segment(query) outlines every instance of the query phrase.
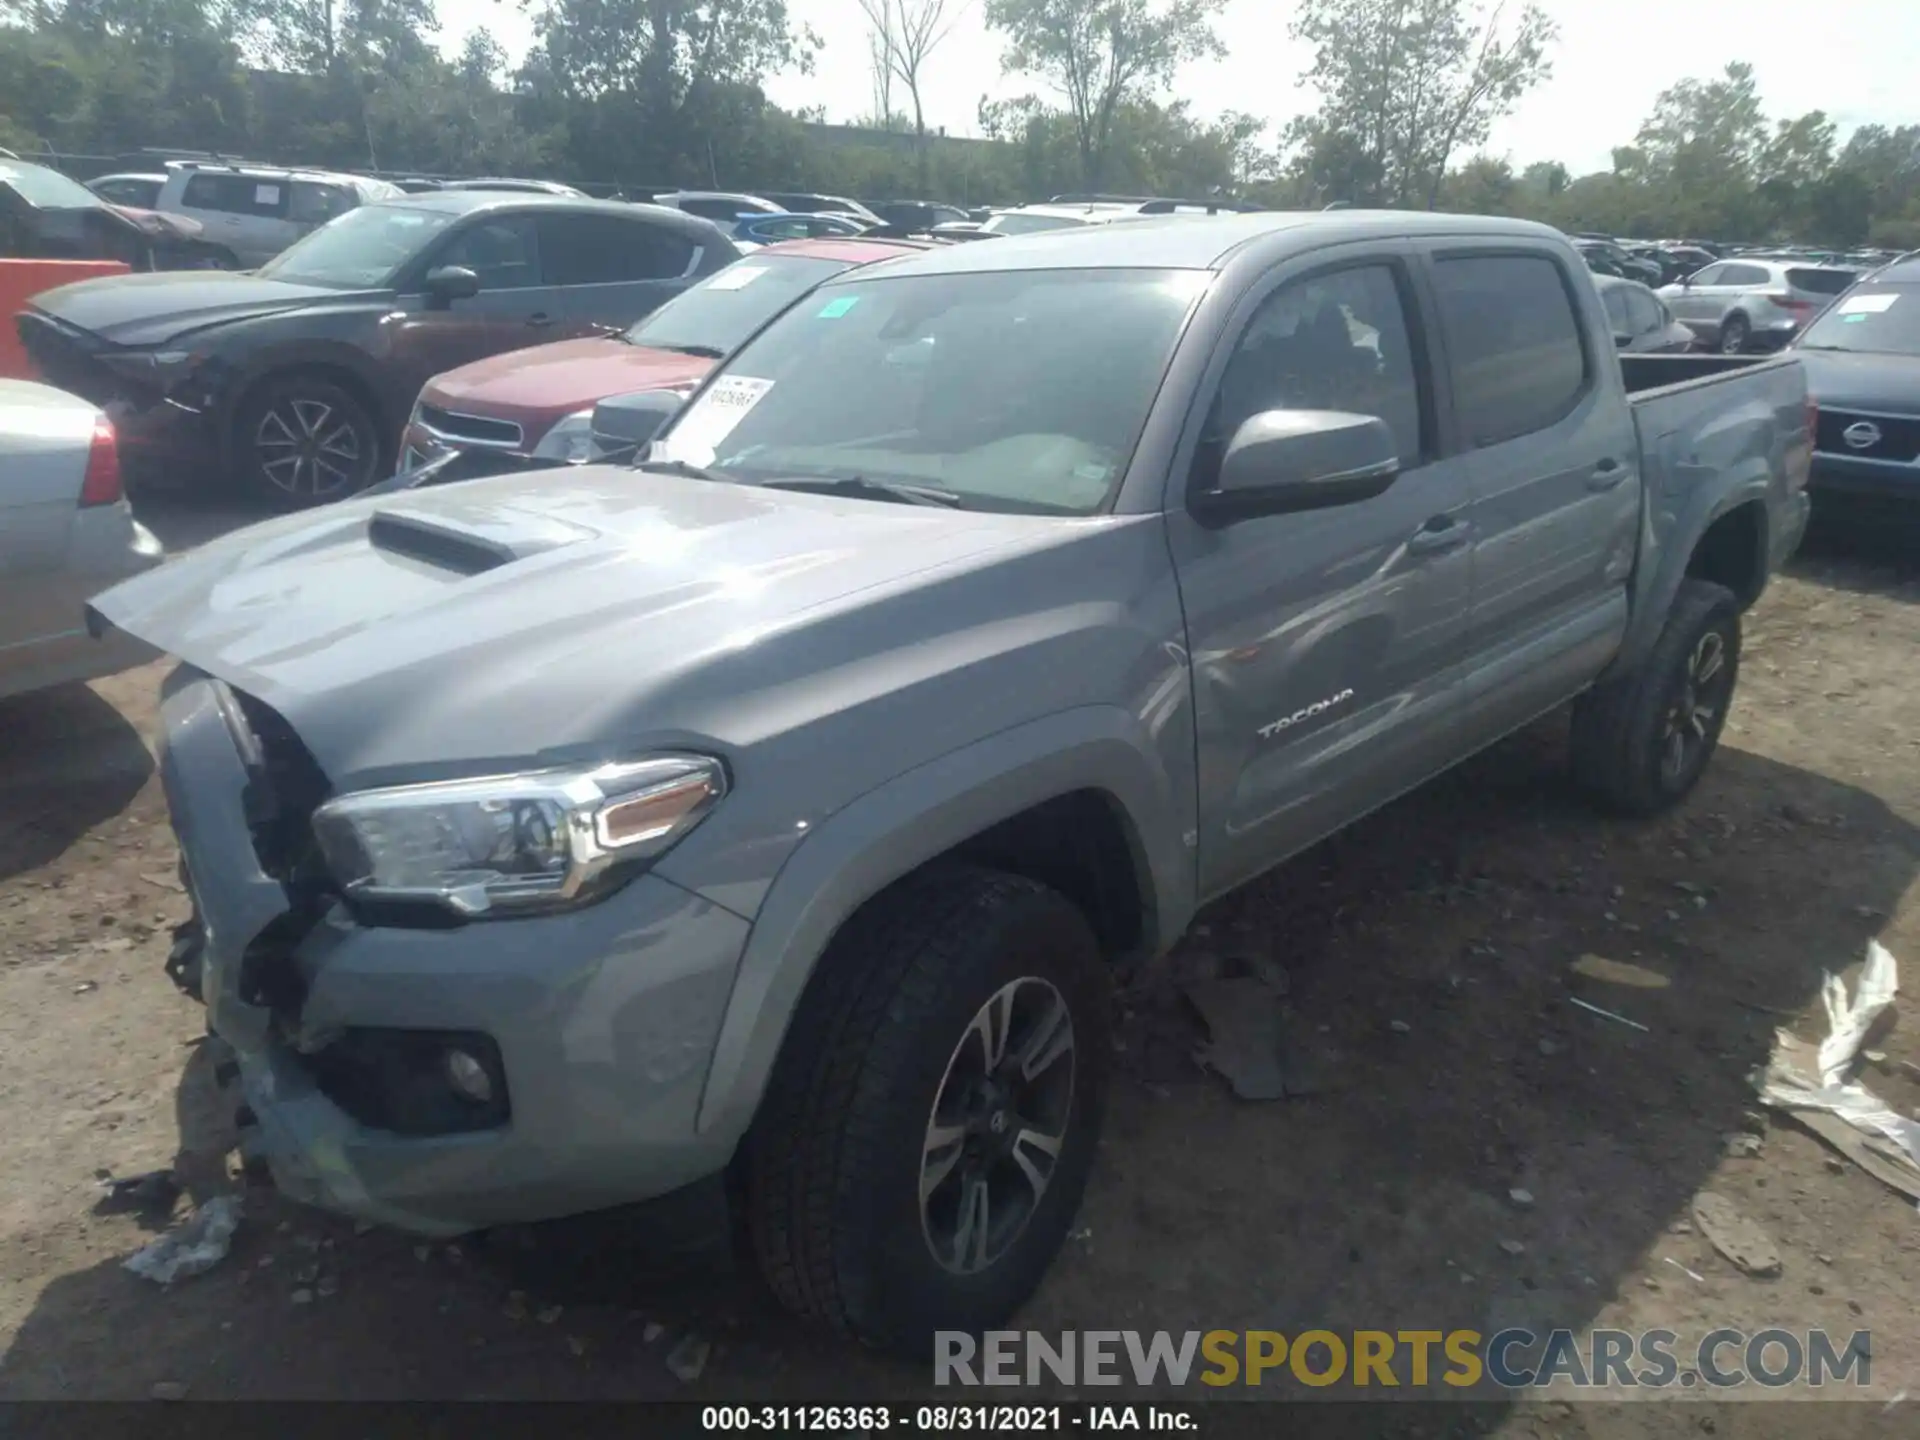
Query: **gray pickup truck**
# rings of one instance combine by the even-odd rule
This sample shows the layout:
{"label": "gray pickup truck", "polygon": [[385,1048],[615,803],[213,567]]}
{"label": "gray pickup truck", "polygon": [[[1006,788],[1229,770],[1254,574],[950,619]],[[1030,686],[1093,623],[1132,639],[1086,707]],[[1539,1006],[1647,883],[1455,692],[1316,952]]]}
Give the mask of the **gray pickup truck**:
{"label": "gray pickup truck", "polygon": [[1108,977],[1175,944],[1200,906],[1554,707],[1573,701],[1572,771],[1610,809],[1648,815],[1685,797],[1711,756],[1734,691],[1743,613],[1803,529],[1812,419],[1795,359],[1617,357],[1598,294],[1565,238],[1522,221],[1349,212],[1144,222],[929,252],[831,280],[751,337],[666,424],[637,468],[593,466],[368,498],[231,535],[99,598],[95,616],[185,660],[165,690],[163,774],[201,926],[175,954],[235,1055],[252,1145],[297,1199],[430,1235],[689,1195],[725,1194],[772,1287],[792,1308],[873,1342],[923,1353],[931,1331],[994,1325],[1031,1292],[1066,1235],[1092,1166],[1109,1070]]}

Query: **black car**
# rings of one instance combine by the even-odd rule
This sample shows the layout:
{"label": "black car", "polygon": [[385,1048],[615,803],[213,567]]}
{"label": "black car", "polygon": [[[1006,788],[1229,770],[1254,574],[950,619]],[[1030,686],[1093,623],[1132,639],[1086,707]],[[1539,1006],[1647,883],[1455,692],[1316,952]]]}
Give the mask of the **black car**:
{"label": "black car", "polygon": [[120,261],[135,271],[206,268],[213,265],[213,248],[201,241],[202,227],[192,219],[108,201],[61,172],[11,156],[0,152],[0,259],[87,259]]}
{"label": "black car", "polygon": [[1810,394],[1818,407],[1816,443],[1810,486],[1819,493],[1845,493],[1920,502],[1920,258],[1905,258],[1862,279],[1836,299],[1790,345],[1805,367]]}
{"label": "black car", "polygon": [[872,202],[867,206],[887,225],[905,232],[926,233],[939,224],[964,223],[970,219],[970,211],[956,206],[930,201],[891,200]]}
{"label": "black car", "polygon": [[1664,302],[1646,286],[1634,280],[1596,274],[1594,280],[1610,322],[1616,346],[1623,353],[1686,353],[1694,348],[1693,332],[1674,317]]}
{"label": "black car", "polygon": [[448,190],[359,206],[320,228],[251,274],[115,276],[61,287],[36,297],[17,318],[22,343],[44,377],[107,408],[119,426],[123,455],[133,478],[186,485],[219,475],[286,509],[307,506],[353,494],[392,470],[402,426],[425,379],[470,361],[535,344],[622,331],[702,277],[732,262],[740,252],[713,223],[672,209],[563,197]]}

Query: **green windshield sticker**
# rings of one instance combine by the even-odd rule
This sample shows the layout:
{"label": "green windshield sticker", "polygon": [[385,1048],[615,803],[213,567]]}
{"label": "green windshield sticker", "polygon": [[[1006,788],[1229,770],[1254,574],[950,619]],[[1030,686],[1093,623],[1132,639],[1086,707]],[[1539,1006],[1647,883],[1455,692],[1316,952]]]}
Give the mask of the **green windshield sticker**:
{"label": "green windshield sticker", "polygon": [[853,309],[858,302],[859,296],[844,296],[831,300],[819,310],[817,318],[834,319],[841,318]]}
{"label": "green windshield sticker", "polygon": [[1864,313],[1852,313],[1840,316],[1842,323],[1847,324],[1859,324],[1864,322],[1870,317]]}

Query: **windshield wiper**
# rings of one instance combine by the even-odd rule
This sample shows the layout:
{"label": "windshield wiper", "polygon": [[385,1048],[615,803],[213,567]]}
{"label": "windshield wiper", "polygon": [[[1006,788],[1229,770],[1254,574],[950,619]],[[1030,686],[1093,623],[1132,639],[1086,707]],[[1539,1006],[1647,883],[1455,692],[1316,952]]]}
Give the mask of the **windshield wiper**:
{"label": "windshield wiper", "polygon": [[716,470],[697,466],[683,460],[675,459],[651,460],[642,458],[635,461],[632,468],[645,472],[661,473],[725,484],[739,484],[735,478]]}
{"label": "windshield wiper", "polygon": [[695,344],[663,343],[636,337],[629,333],[622,336],[628,344],[706,359],[722,359],[728,353],[724,350],[714,346]]}
{"label": "windshield wiper", "polygon": [[963,498],[955,492],[937,487],[903,482],[884,481],[856,475],[852,476],[807,476],[778,479],[759,483],[765,488],[835,495],[855,495],[944,508],[963,508]]}

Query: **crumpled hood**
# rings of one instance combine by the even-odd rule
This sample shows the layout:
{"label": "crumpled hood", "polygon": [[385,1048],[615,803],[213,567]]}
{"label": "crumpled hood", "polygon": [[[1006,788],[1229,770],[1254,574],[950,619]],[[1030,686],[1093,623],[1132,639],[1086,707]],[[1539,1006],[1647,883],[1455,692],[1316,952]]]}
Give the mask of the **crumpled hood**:
{"label": "crumpled hood", "polygon": [[[97,596],[93,608],[116,626],[267,702],[288,720],[336,784],[427,778],[493,763],[518,764],[701,736],[742,739],[768,717],[742,701],[790,663],[767,655],[815,619],[879,600],[888,586],[996,552],[1042,545],[1059,536],[1059,522],[785,492],[596,466],[366,499],[246,528]],[[836,626],[832,642],[870,656],[876,640],[860,625]]]}
{"label": "crumpled hood", "polygon": [[1891,354],[1820,351],[1801,347],[1794,350],[1805,368],[1810,396],[1822,407],[1840,410],[1863,410],[1885,414],[1920,416],[1920,358]]}
{"label": "crumpled hood", "polygon": [[325,303],[337,303],[355,298],[351,292],[220,271],[166,271],[101,277],[58,287],[35,296],[28,304],[59,322],[122,346],[158,345],[213,324]]}
{"label": "crumpled hood", "polygon": [[531,442],[550,423],[610,396],[698,382],[717,362],[707,358],[633,345],[616,338],[584,338],[524,349],[476,361],[432,378],[420,393],[422,402],[477,415],[519,421]]}

